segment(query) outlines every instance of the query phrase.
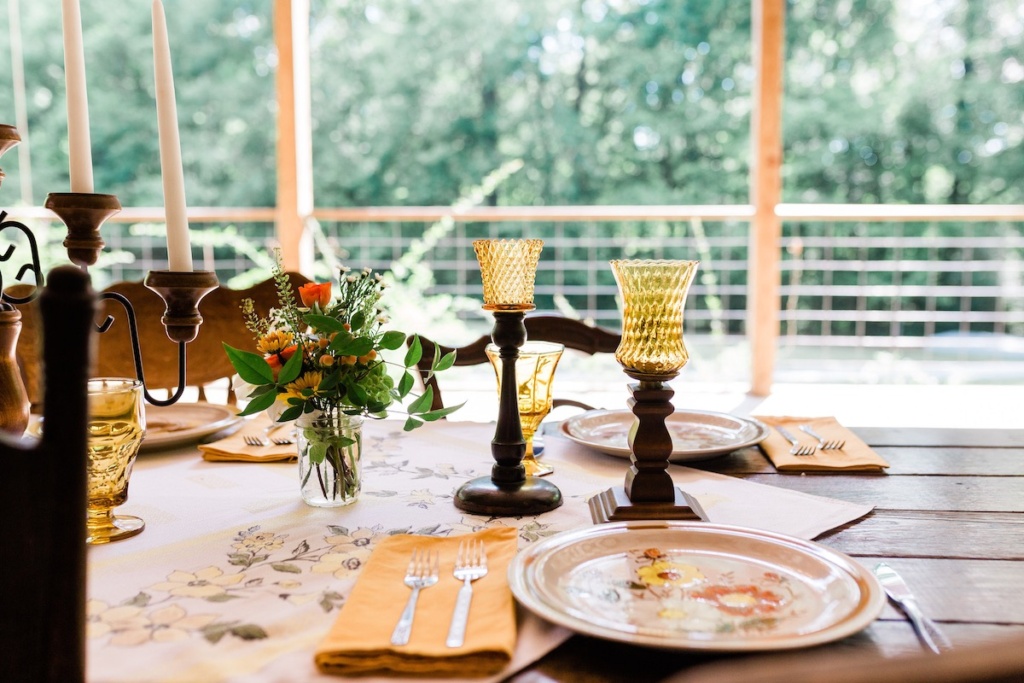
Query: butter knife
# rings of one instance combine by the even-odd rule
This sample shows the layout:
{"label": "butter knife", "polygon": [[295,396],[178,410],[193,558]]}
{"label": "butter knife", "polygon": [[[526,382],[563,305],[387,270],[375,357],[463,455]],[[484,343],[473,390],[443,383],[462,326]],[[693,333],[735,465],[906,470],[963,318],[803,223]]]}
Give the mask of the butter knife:
{"label": "butter knife", "polygon": [[952,645],[946,637],[932,620],[923,614],[916,600],[909,587],[900,575],[886,563],[878,563],[873,570],[889,598],[901,608],[909,618],[920,640],[934,653],[940,653],[942,649],[951,649]]}

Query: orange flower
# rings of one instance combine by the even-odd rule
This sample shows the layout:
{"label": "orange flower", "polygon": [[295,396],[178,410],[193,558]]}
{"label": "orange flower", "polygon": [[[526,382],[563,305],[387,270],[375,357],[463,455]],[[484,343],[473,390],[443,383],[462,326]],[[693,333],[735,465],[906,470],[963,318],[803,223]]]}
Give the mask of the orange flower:
{"label": "orange flower", "polygon": [[266,355],[265,360],[272,370],[275,380],[284,364],[296,353],[298,346],[294,344],[284,348],[277,352]]}
{"label": "orange flower", "polygon": [[325,308],[329,302],[331,297],[331,282],[324,283],[308,283],[299,287],[298,292],[303,305],[307,307],[312,307],[314,303],[319,304],[320,308]]}

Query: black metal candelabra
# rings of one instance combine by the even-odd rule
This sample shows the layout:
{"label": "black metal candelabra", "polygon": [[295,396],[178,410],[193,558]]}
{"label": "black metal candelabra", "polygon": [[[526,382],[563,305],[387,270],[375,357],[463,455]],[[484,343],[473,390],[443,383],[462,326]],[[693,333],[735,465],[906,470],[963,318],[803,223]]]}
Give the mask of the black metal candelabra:
{"label": "black metal candelabra", "polygon": [[[145,378],[136,315],[131,302],[118,292],[102,292],[98,298],[117,301],[124,309],[129,329],[136,376],[143,385],[146,400],[153,405],[166,406],[177,402],[183,394],[186,384],[186,345],[195,339],[202,321],[198,308],[201,299],[218,286],[216,274],[211,271],[150,271],[143,284],[164,300],[165,312],[161,319],[169,339],[178,345],[178,387],[165,399],[156,399],[145,387]],[[60,218],[68,230],[63,244],[70,260],[84,271],[95,264],[105,245],[99,231],[105,221],[122,209],[116,195],[91,193],[50,193],[44,205]],[[31,250],[31,261],[19,270],[17,278],[20,282],[29,272],[33,273],[37,290],[25,297],[16,297],[3,293],[3,301],[12,304],[23,304],[32,300],[44,284],[35,237],[29,228],[19,222],[6,219],[6,213],[0,210],[0,229],[15,228],[23,232]],[[0,156],[21,140],[14,126],[0,125]],[[108,316],[96,326],[98,332],[105,333],[114,322],[113,316]],[[9,260],[16,249],[12,243],[0,257],[0,262]],[[4,176],[0,170],[0,183]]]}

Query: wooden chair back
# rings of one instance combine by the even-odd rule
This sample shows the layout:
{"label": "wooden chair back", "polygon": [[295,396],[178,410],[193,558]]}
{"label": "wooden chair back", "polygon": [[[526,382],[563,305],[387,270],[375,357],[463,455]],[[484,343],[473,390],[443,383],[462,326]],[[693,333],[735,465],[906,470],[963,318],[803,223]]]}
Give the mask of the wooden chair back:
{"label": "wooden chair back", "polygon": [[[187,383],[200,388],[199,400],[206,400],[203,386],[232,376],[234,371],[223,350],[222,343],[246,350],[254,350],[252,336],[245,327],[240,307],[244,298],[252,299],[257,313],[263,316],[279,302],[274,281],[269,279],[249,288],[237,290],[221,286],[203,298],[199,306],[203,321],[196,339],[187,345]],[[104,290],[120,293],[130,301],[136,315],[147,389],[175,389],[178,381],[177,344],[169,340],[160,320],[165,310],[164,301],[140,282],[120,282]],[[117,301],[105,300],[100,302],[99,322],[107,315],[113,316],[114,322],[108,331],[98,336],[98,350],[91,376],[136,377],[128,323],[123,307]],[[31,402],[36,406],[40,398],[38,379],[38,324],[32,310],[32,303],[22,307],[23,327],[18,349],[18,358]],[[295,288],[310,281],[299,273],[289,273],[289,279]],[[234,402],[233,394],[228,391],[229,402]]]}
{"label": "wooden chair back", "polygon": [[[598,353],[615,353],[622,335],[577,320],[555,315],[527,316],[524,321],[528,340],[543,341],[563,344],[567,349],[572,349],[592,355]],[[455,366],[471,366],[489,362],[485,352],[486,347],[491,341],[491,337],[485,334],[470,344],[460,347],[440,346],[441,356],[455,349],[457,354]],[[423,384],[433,388],[432,409],[444,408],[442,393],[436,377],[428,377],[434,356],[434,342],[420,334],[424,353],[417,367]],[[588,410],[592,407],[579,401],[555,397],[554,407],[569,405]]]}
{"label": "wooden chair back", "polygon": [[87,495],[87,382],[95,300],[86,274],[69,265],[52,270],[37,302],[42,323],[45,372],[42,383],[45,394],[44,433],[40,441],[19,440],[0,433],[0,458],[4,462],[0,485],[0,517],[5,525],[0,537],[0,557],[4,558],[0,591],[0,681],[84,681],[85,672],[85,625],[86,557],[85,530]]}
{"label": "wooden chair back", "polygon": [[[246,350],[253,350],[254,342],[251,334],[245,327],[240,307],[244,298],[252,299],[258,314],[264,317],[278,302],[274,279],[268,279],[250,288],[238,290],[220,286],[201,300],[199,308],[203,321],[195,340],[186,345],[188,385],[200,387],[200,400],[205,398],[202,389],[204,385],[232,376],[234,371],[223,349],[222,343]],[[119,292],[131,302],[136,313],[147,389],[175,389],[178,380],[177,345],[168,339],[160,319],[164,312],[164,303],[158,295],[138,282],[115,283],[105,291]],[[116,301],[101,301],[102,313],[114,316],[115,322],[107,332],[100,336],[95,376],[135,376],[129,333],[122,307]],[[310,280],[297,273],[289,273],[289,278],[295,288]],[[229,391],[229,401],[234,398]]]}

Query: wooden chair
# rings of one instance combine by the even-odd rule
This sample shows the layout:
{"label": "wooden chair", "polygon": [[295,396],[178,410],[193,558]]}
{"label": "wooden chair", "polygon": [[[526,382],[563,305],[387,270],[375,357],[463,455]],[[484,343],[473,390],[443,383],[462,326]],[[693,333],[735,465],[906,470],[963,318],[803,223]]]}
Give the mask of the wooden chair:
{"label": "wooden chair", "polygon": [[842,653],[810,651],[721,661],[697,667],[669,679],[669,683],[1008,683],[1024,682],[1024,636],[1018,636],[988,643],[964,646],[936,655],[929,653],[891,658],[885,658],[873,653],[857,652]]}
{"label": "wooden chair", "polygon": [[[614,353],[621,339],[620,334],[587,324],[581,321],[560,316],[548,315],[527,316],[524,321],[528,340],[562,343],[567,349],[572,349],[592,355],[598,353]],[[457,353],[455,366],[471,366],[489,362],[485,350],[491,339],[489,335],[485,335],[463,347],[440,346],[441,356],[453,350]],[[418,364],[418,369],[423,385],[433,387],[433,400],[431,409],[439,409],[444,407],[441,390],[435,377],[428,377],[434,354],[434,342],[420,335],[423,346],[423,356]],[[575,400],[555,398],[554,407],[568,405],[590,410],[591,406]]]}
{"label": "wooden chair", "polygon": [[[222,343],[247,350],[254,350],[252,336],[245,327],[240,307],[243,299],[251,298],[259,315],[265,316],[270,308],[277,306],[278,300],[274,280],[268,279],[250,288],[238,290],[220,286],[201,300],[199,308],[203,321],[196,339],[187,345],[187,383],[199,387],[199,400],[206,400],[204,385],[232,377],[234,371],[222,347]],[[140,282],[118,282],[104,290],[120,293],[130,301],[136,314],[147,389],[175,389],[178,381],[178,346],[168,339],[160,319],[165,311],[164,301]],[[114,316],[114,323],[108,331],[98,336],[98,351],[93,376],[136,377],[129,330],[123,307],[117,301],[100,301],[100,322],[107,315]],[[18,350],[18,357],[31,401],[34,405],[38,403],[37,363],[37,335],[30,312],[23,307],[23,328]],[[290,282],[296,288],[310,280],[297,273],[289,273]],[[234,403],[234,395],[228,391],[228,403]]]}
{"label": "wooden chair", "polygon": [[0,458],[4,462],[0,485],[0,518],[5,526],[0,536],[0,615],[0,681],[52,681],[71,682],[84,680],[86,561],[85,524],[87,498],[87,386],[90,340],[96,302],[86,274],[69,265],[52,270],[38,300],[44,335],[43,352],[46,370],[42,384],[45,392],[44,420],[47,427],[40,441],[19,440],[0,433]]}

